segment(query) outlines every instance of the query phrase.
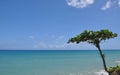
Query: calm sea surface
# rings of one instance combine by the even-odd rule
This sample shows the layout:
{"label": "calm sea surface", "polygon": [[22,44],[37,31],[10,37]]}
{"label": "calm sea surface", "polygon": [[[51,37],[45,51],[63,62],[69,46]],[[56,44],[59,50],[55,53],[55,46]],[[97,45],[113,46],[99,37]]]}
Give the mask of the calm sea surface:
{"label": "calm sea surface", "polygon": [[[58,51],[52,50],[45,50],[47,51],[41,50],[42,51],[32,50],[0,50],[0,75],[99,75],[100,72],[102,72],[103,68],[102,62],[98,51],[96,50],[79,50],[81,51],[75,50],[70,50],[64,51],[56,50]],[[108,50],[104,51],[105,56],[107,61],[107,66],[109,66],[120,65],[120,50],[111,50],[107,51]]]}

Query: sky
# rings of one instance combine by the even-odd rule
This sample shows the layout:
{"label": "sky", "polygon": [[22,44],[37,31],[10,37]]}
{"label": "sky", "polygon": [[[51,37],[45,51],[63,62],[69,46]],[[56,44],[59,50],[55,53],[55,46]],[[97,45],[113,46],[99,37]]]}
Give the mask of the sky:
{"label": "sky", "polygon": [[75,36],[81,33],[82,31],[87,30],[93,30],[95,31],[103,29],[108,29],[113,32],[118,34],[117,38],[101,42],[101,48],[104,49],[120,49],[120,22],[120,0],[0,0],[0,50],[50,50],[90,50],[97,49],[92,45],[87,44],[89,43],[71,44],[67,44],[67,42],[70,38]]}

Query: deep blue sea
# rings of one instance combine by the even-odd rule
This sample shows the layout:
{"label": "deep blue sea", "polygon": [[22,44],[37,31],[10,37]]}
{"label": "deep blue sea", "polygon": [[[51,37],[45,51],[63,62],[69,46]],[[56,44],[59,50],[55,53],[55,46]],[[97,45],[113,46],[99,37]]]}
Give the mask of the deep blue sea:
{"label": "deep blue sea", "polygon": [[[0,50],[0,75],[100,75],[100,73],[104,73],[104,75],[108,75],[103,72],[103,67],[102,63],[101,58],[98,51],[96,50],[61,50]],[[104,50],[105,57],[107,61],[107,66],[111,66],[120,65],[120,50]]]}

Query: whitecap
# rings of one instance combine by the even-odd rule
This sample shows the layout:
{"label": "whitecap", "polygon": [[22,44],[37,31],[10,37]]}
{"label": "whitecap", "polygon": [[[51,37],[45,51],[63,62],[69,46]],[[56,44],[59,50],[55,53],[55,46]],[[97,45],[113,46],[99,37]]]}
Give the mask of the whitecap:
{"label": "whitecap", "polygon": [[109,75],[106,71],[102,70],[98,72],[95,72],[96,75]]}

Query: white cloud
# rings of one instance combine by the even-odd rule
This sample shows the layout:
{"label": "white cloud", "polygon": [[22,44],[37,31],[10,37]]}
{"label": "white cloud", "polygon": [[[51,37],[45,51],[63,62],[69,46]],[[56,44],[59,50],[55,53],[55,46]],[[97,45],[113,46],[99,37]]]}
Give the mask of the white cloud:
{"label": "white cloud", "polygon": [[[61,35],[63,36],[59,36],[49,37],[49,40],[43,39],[40,40],[42,41],[38,41],[34,43],[34,46],[33,44],[34,49],[40,49],[38,50],[43,49],[55,50],[62,49],[60,50],[64,50],[67,49],[65,50],[70,49],[68,50],[72,49],[70,50],[75,49],[92,49],[93,47],[94,46],[91,46],[85,43],[81,43],[79,44],[73,43],[67,44],[67,40],[64,39],[66,39],[65,36]],[[48,41],[50,40],[55,40],[53,41]],[[91,48],[91,47],[92,47],[92,48]]]}
{"label": "white cloud", "polygon": [[77,49],[75,50],[80,49],[78,50],[83,49],[87,49],[85,50],[90,49],[97,49],[95,47],[90,45],[91,44],[86,43],[82,43],[78,44],[74,43],[67,44],[66,42],[57,44],[52,44],[54,43],[49,44],[45,42],[40,42],[33,47],[36,49],[43,49],[56,50],[60,49],[61,50],[66,50],[69,49],[70,50]]}
{"label": "white cloud", "polygon": [[108,0],[105,5],[100,9],[105,10],[106,10],[112,7],[119,7],[120,9],[120,0]]}
{"label": "white cloud", "polygon": [[[48,38],[50,39],[46,38],[47,39],[48,39],[47,41],[44,39],[41,39],[41,41],[36,42],[34,46],[34,48],[39,49],[55,49],[64,48],[68,45],[66,44],[64,44],[64,37],[66,37],[62,35],[60,36],[56,36],[54,35],[50,37]],[[32,39],[33,37],[34,36],[30,36],[28,37]],[[50,41],[50,40],[54,40],[55,41]]]}
{"label": "white cloud", "polygon": [[41,42],[37,43],[35,46],[34,44],[34,48],[39,49],[62,49],[66,48],[69,44],[65,43],[57,44],[49,44],[44,42]]}
{"label": "white cloud", "polygon": [[[69,7],[70,6],[77,8],[84,8],[89,6],[95,3],[95,0],[66,0]],[[120,9],[120,0],[107,0],[105,4],[102,6],[101,10],[106,10],[112,7],[115,8],[115,7],[119,7]]]}
{"label": "white cloud", "polygon": [[94,3],[94,0],[67,0],[67,4],[70,6],[77,8],[84,8]]}
{"label": "white cloud", "polygon": [[118,5],[120,8],[120,0],[118,0]]}
{"label": "white cloud", "polygon": [[105,5],[100,9],[105,10],[109,9],[112,5],[112,2],[111,1],[107,1]]}

